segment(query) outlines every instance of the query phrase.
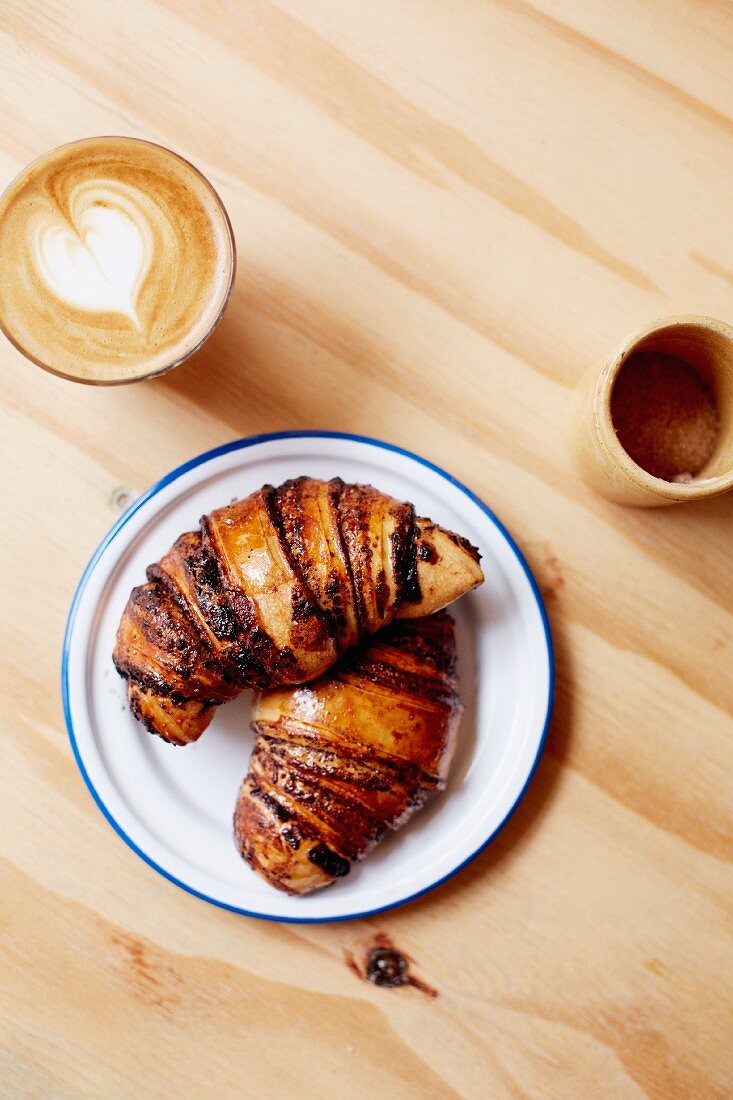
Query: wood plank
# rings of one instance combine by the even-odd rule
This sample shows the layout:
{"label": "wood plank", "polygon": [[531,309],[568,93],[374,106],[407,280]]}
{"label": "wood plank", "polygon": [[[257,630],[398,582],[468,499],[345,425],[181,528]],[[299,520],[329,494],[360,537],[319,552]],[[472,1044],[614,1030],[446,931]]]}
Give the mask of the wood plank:
{"label": "wood plank", "polygon": [[[6,535],[0,544],[4,691],[0,695],[0,1081],[7,1096],[278,1095],[723,1097],[733,1090],[730,779],[733,750],[733,572],[730,561],[733,497],[646,514],[591,497],[570,467],[563,434],[575,380],[638,323],[677,311],[732,317],[733,9],[725,3],[573,0],[373,0],[367,13],[342,0],[131,1],[122,8],[83,0],[54,0],[40,7],[0,0],[0,173],[5,181],[44,149],[84,134],[124,132],[164,142],[210,174],[233,218],[241,265],[225,321],[198,357],[163,379],[113,390],[73,386],[33,368],[4,341],[0,345],[0,443]],[[519,539],[545,593],[557,647],[558,696],[547,753],[525,800],[504,832],[467,870],[432,894],[382,917],[337,926],[277,926],[214,910],[161,880],[118,841],[90,800],[72,760],[58,698],[59,651],[69,601],[84,564],[116,514],[115,490],[139,491],[191,455],[240,435],[302,426],[382,436],[444,465],[490,503]],[[345,960],[380,930],[390,935],[439,997],[360,983]]]}

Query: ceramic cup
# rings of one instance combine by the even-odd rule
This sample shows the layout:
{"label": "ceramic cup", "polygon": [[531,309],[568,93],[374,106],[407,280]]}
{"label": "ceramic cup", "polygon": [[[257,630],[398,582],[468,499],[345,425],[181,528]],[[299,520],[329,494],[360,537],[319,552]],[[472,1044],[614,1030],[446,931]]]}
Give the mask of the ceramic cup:
{"label": "ceramic cup", "polygon": [[[733,326],[704,316],[681,316],[653,322],[626,339],[600,368],[594,367],[580,381],[570,426],[570,446],[576,464],[586,483],[603,496],[618,503],[650,507],[709,498],[733,488]],[[647,405],[663,397],[667,416],[669,403],[659,373],[673,356],[680,370],[693,379],[709,401],[707,426],[710,448],[702,467],[692,474],[680,473],[678,479],[655,476],[633,459],[621,443],[614,415],[620,401],[613,402],[614,389],[624,369],[636,369],[641,356],[647,364],[653,357],[657,369],[656,386],[636,386],[640,407],[633,411],[641,424],[656,411]],[[681,434],[690,426],[683,416],[674,427]],[[628,384],[623,402],[628,410]],[[711,437],[710,416],[715,426]]]}

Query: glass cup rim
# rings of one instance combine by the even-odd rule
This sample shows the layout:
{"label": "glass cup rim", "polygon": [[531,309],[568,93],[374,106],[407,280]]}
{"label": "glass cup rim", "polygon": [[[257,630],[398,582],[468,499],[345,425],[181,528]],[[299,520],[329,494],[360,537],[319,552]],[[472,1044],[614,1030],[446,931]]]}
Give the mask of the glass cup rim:
{"label": "glass cup rim", "polygon": [[158,377],[174,369],[197,353],[219,324],[231,296],[236,275],[237,261],[236,242],[230,218],[220,194],[206,175],[188,159],[162,143],[127,135],[115,134],[101,134],[72,140],[53,147],[33,159],[18,172],[0,193],[0,206],[8,193],[29,171],[52,155],[65,149],[99,141],[118,141],[151,146],[182,162],[199,177],[212,194],[222,215],[230,247],[230,268],[228,284],[220,307],[210,325],[195,345],[165,366],[131,377],[119,379],[106,379],[84,378],[65,372],[44,362],[23,347],[3,323],[0,316],[0,331],[24,358],[36,366],[53,375],[82,385],[99,386],[115,386],[128,385]]}

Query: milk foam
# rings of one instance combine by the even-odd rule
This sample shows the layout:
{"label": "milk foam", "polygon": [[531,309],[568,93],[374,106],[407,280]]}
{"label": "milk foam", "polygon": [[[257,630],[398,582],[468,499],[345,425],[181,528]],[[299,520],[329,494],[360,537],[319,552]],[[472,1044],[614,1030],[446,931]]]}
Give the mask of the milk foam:
{"label": "milk foam", "polygon": [[69,205],[71,221],[50,210],[38,216],[32,243],[34,260],[48,287],[68,305],[81,309],[100,312],[110,311],[126,315],[140,332],[141,327],[136,308],[137,293],[151,262],[152,232],[145,219],[144,201],[133,190],[113,181],[87,181],[72,190]]}
{"label": "milk foam", "polygon": [[4,265],[0,287],[0,326],[30,359],[66,377],[95,382],[120,382],[159,373],[182,361],[204,341],[221,315],[232,285],[235,266],[234,242],[227,216],[214,189],[188,162],[159,146],[132,138],[104,137],[77,141],[45,154],[18,176],[0,197],[0,256]]}

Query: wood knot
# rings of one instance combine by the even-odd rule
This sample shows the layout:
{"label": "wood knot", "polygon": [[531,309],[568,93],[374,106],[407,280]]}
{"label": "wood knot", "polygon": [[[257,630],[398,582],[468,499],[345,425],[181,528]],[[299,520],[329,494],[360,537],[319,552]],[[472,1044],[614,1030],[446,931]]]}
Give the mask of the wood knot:
{"label": "wood knot", "polygon": [[396,947],[389,937],[383,933],[378,933],[368,941],[358,944],[353,951],[345,951],[345,959],[348,966],[360,979],[381,987],[393,989],[402,986],[410,986],[430,997],[437,997],[437,990],[412,974],[410,968],[414,960]]}
{"label": "wood knot", "polygon": [[108,502],[111,509],[117,513],[122,513],[128,508],[135,498],[134,492],[129,488],[125,486],[117,486],[109,493]]}

